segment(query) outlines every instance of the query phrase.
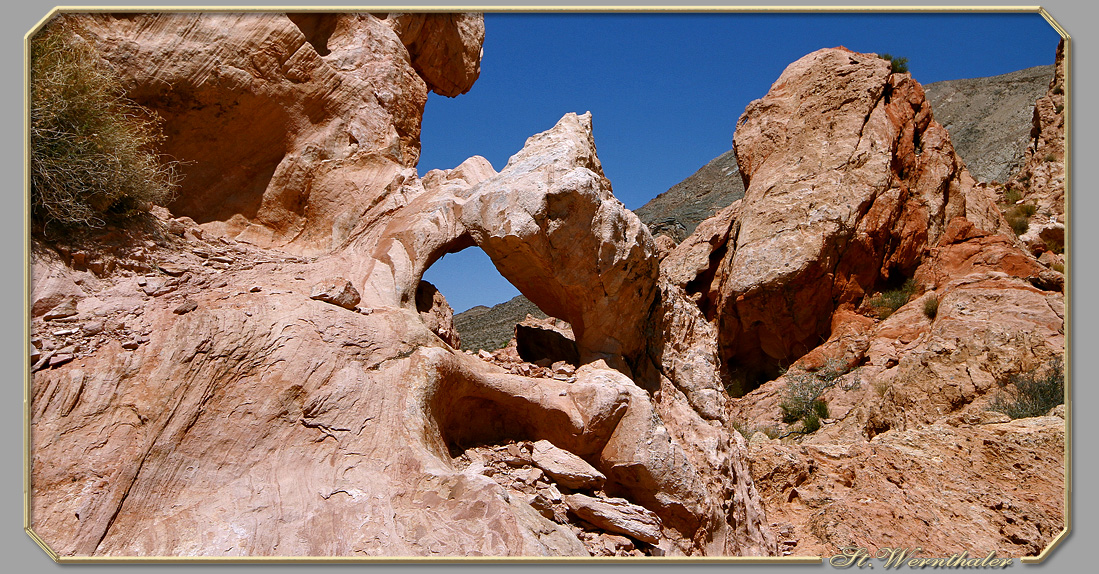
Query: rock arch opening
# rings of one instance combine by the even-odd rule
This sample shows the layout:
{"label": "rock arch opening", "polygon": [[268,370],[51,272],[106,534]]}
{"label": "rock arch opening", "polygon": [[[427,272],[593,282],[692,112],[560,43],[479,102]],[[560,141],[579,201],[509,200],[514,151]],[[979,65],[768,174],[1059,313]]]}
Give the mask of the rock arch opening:
{"label": "rock arch opening", "polygon": [[426,269],[416,293],[417,309],[430,328],[446,340],[442,333],[453,333],[452,340],[447,340],[453,347],[476,353],[483,350],[491,353],[503,350],[513,358],[547,367],[561,360],[574,366],[579,366],[579,354],[571,326],[566,320],[552,317],[520,293],[518,289],[502,275],[484,251],[460,240]]}

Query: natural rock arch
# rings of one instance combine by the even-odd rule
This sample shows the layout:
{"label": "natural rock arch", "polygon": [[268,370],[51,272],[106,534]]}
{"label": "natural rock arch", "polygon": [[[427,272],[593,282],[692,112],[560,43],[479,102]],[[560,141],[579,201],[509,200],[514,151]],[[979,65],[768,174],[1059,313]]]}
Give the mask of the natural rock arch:
{"label": "natural rock arch", "polygon": [[564,319],[573,326],[582,363],[603,359],[617,368],[627,368],[623,359],[637,358],[645,348],[644,328],[656,293],[659,269],[653,241],[638,218],[613,196],[593,147],[590,115],[567,114],[553,129],[533,137],[498,175],[483,158],[473,157],[454,170],[431,172],[416,184],[415,198],[393,217],[373,249],[364,289],[391,305],[412,308],[423,273],[443,255],[477,245],[491,258],[501,274],[547,314]]}

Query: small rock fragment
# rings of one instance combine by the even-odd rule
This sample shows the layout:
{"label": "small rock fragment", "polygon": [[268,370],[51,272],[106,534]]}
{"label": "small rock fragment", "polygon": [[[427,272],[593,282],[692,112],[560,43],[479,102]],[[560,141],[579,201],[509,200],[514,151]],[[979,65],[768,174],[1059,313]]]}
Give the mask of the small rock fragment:
{"label": "small rock fragment", "polygon": [[159,269],[164,272],[164,273],[173,277],[178,277],[182,275],[187,271],[183,268],[178,266],[164,264],[166,265],[160,265]]}
{"label": "small rock fragment", "polygon": [[136,350],[141,345],[136,341],[128,341],[121,344],[122,348],[126,350]]}
{"label": "small rock fragment", "polygon": [[173,314],[182,315],[188,313],[197,309],[197,303],[191,299],[187,299],[181,304],[173,310]]}
{"label": "small rock fragment", "polygon": [[544,497],[540,494],[536,494],[530,498],[529,503],[536,510],[544,517],[550,520],[555,520],[553,505]]}
{"label": "small rock fragment", "polygon": [[602,486],[606,479],[604,475],[581,458],[572,453],[559,448],[545,440],[538,440],[534,445],[532,456],[533,463],[540,468],[556,482],[570,489],[579,489],[598,488]]}
{"label": "small rock fragment", "polygon": [[49,366],[52,368],[69,362],[74,359],[74,355],[70,353],[58,353],[53,355],[49,360]]}
{"label": "small rock fragment", "polygon": [[72,298],[67,298],[44,315],[44,319],[48,321],[51,320],[59,319],[73,316],[77,314],[76,300]]}
{"label": "small rock fragment", "polygon": [[355,310],[356,305],[361,301],[360,295],[351,282],[341,277],[336,277],[329,280],[323,281],[314,285],[311,292],[310,298],[337,305],[346,309]]}
{"label": "small rock fragment", "polygon": [[656,514],[646,508],[635,505],[624,499],[618,498],[599,499],[580,494],[563,495],[564,501],[577,516],[593,525],[608,531],[622,534],[653,545],[659,542],[661,535],[661,523]]}

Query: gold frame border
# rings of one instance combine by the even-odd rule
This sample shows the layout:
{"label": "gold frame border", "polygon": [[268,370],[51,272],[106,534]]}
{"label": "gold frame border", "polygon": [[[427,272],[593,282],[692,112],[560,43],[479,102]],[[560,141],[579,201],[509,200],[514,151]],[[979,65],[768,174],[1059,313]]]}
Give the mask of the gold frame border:
{"label": "gold frame border", "polygon": [[[643,6],[639,7],[617,6],[430,6],[418,7],[381,5],[366,7],[330,6],[207,6],[115,7],[55,6],[23,36],[23,131],[24,147],[23,180],[24,235],[23,298],[24,344],[29,345],[31,329],[30,204],[30,39],[54,16],[61,13],[144,12],[274,12],[290,10],[302,12],[398,12],[575,13],[988,13],[1038,13],[1065,41],[1064,70],[1065,125],[1064,129],[1065,241],[1065,343],[1065,417],[1064,527],[1038,555],[1017,557],[1022,564],[1039,564],[1046,560],[1071,532],[1072,520],[1071,493],[1072,397],[1071,328],[1072,227],[1071,158],[1071,36],[1047,10],[1040,6],[753,6],[689,6],[675,7]],[[258,564],[349,563],[477,563],[488,564],[511,563],[544,564],[548,563],[691,564],[733,563],[746,564],[823,564],[824,556],[753,557],[749,556],[682,557],[482,557],[331,557],[309,556],[272,557],[96,556],[71,557],[58,555],[31,527],[31,427],[30,412],[32,377],[29,353],[23,352],[23,530],[55,563],[72,564],[133,563],[156,564],[171,563],[220,564],[235,563]]]}

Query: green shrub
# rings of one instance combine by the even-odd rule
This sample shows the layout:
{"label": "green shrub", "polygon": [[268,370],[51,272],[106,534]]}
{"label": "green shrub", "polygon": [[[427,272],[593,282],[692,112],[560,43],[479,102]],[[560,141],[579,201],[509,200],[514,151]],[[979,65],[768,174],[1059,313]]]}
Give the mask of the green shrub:
{"label": "green shrub", "polygon": [[1003,201],[1008,204],[1014,204],[1022,198],[1020,192],[1014,188],[1005,190],[1003,197]]}
{"label": "green shrub", "polygon": [[1035,214],[1037,209],[1035,205],[1025,203],[1014,206],[1005,213],[1005,218],[1012,229],[1017,235],[1023,235],[1029,227],[1029,218]]}
{"label": "green shrub", "polygon": [[802,432],[808,434],[820,429],[820,420],[830,418],[827,404],[821,397],[822,393],[835,385],[840,376],[847,372],[843,364],[833,360],[815,372],[805,372],[786,375],[787,388],[780,406],[783,422],[789,424],[799,421],[803,422]]}
{"label": "green shrub", "polygon": [[1055,113],[1059,114],[1063,112],[1064,108],[1064,104],[1057,104],[1055,108]]}
{"label": "green shrub", "polygon": [[1048,363],[1044,368],[1011,376],[1008,381],[1014,388],[1013,392],[1009,393],[1001,389],[989,404],[988,410],[1004,413],[1013,419],[1040,416],[1045,414],[1054,407],[1064,403],[1064,381],[1063,362],[1061,358],[1056,358]]}
{"label": "green shrub", "polygon": [[1051,269],[1058,272],[1063,274],[1065,269],[1064,264],[1060,263],[1054,263],[1051,267]]}
{"label": "green shrub", "polygon": [[902,286],[896,289],[889,290],[871,299],[870,303],[877,311],[879,319],[885,319],[905,304],[918,291],[918,287],[912,279],[907,279]]}
{"label": "green shrub", "polygon": [[1046,238],[1044,242],[1046,249],[1056,254],[1062,254],[1064,250],[1064,247],[1061,241],[1059,241],[1053,238]]}
{"label": "green shrub", "polygon": [[1053,162],[1057,161],[1057,159],[1055,155],[1051,153],[1052,154],[1048,154],[1043,158],[1045,162]]}
{"label": "green shrub", "polygon": [[156,118],[135,103],[124,98],[121,83],[100,61],[94,49],[76,34],[73,25],[60,18],[41,30],[31,42],[31,180],[32,214],[39,222],[101,227],[108,218],[123,218],[146,209],[153,203],[163,204],[171,200],[178,179],[175,164],[161,162],[153,147],[161,138]]}
{"label": "green shrub", "polygon": [[1053,88],[1052,93],[1055,94],[1063,94],[1064,92],[1063,88],[1061,84],[1058,84]]}
{"label": "green shrub", "polygon": [[909,71],[907,65],[908,59],[904,57],[895,57],[887,53],[883,53],[878,57],[891,62],[891,73],[906,73]]}
{"label": "green shrub", "polygon": [[937,315],[937,311],[939,306],[939,301],[936,295],[932,295],[926,299],[923,304],[923,312],[925,316],[932,320],[934,320]]}

